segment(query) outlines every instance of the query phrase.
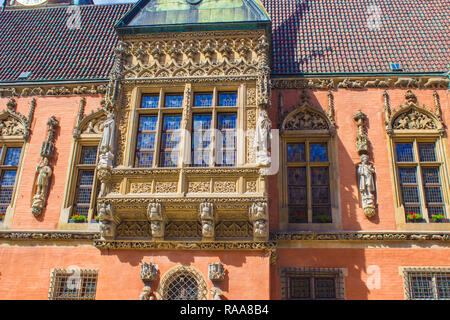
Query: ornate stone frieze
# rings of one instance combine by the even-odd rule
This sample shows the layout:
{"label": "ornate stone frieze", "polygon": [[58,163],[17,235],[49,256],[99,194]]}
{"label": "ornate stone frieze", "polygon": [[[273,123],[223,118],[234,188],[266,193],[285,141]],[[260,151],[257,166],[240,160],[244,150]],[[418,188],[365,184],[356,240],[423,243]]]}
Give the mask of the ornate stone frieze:
{"label": "ornate stone frieze", "polygon": [[210,181],[189,181],[188,184],[188,192],[191,193],[206,193],[210,192],[210,185],[211,185]]}
{"label": "ornate stone frieze", "polygon": [[402,241],[406,240],[411,241],[450,241],[450,232],[398,232],[394,231],[390,232],[389,231],[385,232],[339,232],[297,232],[294,231],[290,232],[270,232],[270,240],[275,241],[323,240],[334,240],[338,241],[343,240],[362,241],[360,240],[381,241],[392,241],[390,240]]}
{"label": "ornate stone frieze", "polygon": [[219,221],[216,226],[216,238],[236,238],[247,239],[245,238],[251,239],[253,236],[253,225],[248,221]]}
{"label": "ornate stone frieze", "polygon": [[130,184],[130,193],[151,193],[152,191],[152,182],[134,182]]}
{"label": "ornate stone frieze", "polygon": [[250,193],[254,193],[257,192],[257,181],[246,181],[246,192]]}
{"label": "ornate stone frieze", "polygon": [[379,88],[426,88],[445,89],[449,87],[450,80],[441,77],[401,78],[394,77],[390,78],[372,78],[362,77],[358,78],[320,78],[298,79],[272,79],[272,89],[316,89],[320,90],[341,89],[356,89]]}
{"label": "ornate stone frieze", "polygon": [[387,93],[384,94],[385,104],[385,115],[386,129],[388,134],[392,134],[394,131],[399,132],[406,130],[436,130],[442,134],[444,133],[444,124],[442,120],[439,107],[435,106],[435,110],[428,110],[423,104],[422,106],[418,104],[416,95],[410,90],[405,93],[406,102],[393,111],[390,110]]}
{"label": "ornate stone frieze", "polygon": [[55,143],[55,132],[59,123],[53,115],[47,122],[47,139],[43,143],[41,150],[41,159],[36,169],[33,191],[31,210],[34,216],[37,217],[41,215],[44,208],[45,208],[48,195],[48,189],[53,172],[50,163],[54,155]]}
{"label": "ornate stone frieze", "polygon": [[166,238],[170,239],[179,238],[191,238],[200,239],[202,236],[202,226],[200,222],[196,221],[169,221],[166,226]]}
{"label": "ornate stone frieze", "polygon": [[215,193],[235,193],[236,191],[236,181],[214,181],[214,189],[213,189]]}
{"label": "ornate stone frieze", "polygon": [[26,87],[22,86],[12,87],[6,87],[0,88],[0,97],[19,97],[42,96],[58,96],[81,95],[93,95],[104,94],[106,91],[106,84],[89,84],[84,84],[75,85],[59,86],[30,86]]}
{"label": "ornate stone frieze", "polygon": [[116,238],[151,238],[150,222],[144,221],[122,221],[117,227],[117,233]]}
{"label": "ornate stone frieze", "polygon": [[[268,44],[266,39],[261,39],[261,32],[250,32],[244,35],[237,34],[233,31],[228,35],[224,33],[210,33],[205,32],[188,34],[175,35],[161,34],[157,36],[152,35],[152,39],[130,39],[125,37],[127,61],[124,72],[125,78],[152,78],[171,77],[228,76],[257,75],[261,65],[261,56],[268,56]],[[211,37],[205,36],[211,34]]]}
{"label": "ornate stone frieze", "polygon": [[178,182],[176,181],[156,181],[155,184],[155,193],[176,193],[177,191]]}
{"label": "ornate stone frieze", "polygon": [[99,239],[101,235],[97,232],[87,232],[67,231],[63,232],[59,231],[0,231],[0,239],[18,241],[40,240],[44,241],[48,240],[55,241],[64,241],[68,240],[75,241],[91,241],[95,239]]}

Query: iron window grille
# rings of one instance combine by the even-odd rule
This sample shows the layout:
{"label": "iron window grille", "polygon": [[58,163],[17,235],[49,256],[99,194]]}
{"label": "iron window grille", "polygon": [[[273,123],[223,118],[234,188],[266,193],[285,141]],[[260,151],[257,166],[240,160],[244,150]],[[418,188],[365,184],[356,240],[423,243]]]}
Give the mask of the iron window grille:
{"label": "iron window grille", "polygon": [[281,288],[281,295],[283,300],[341,300],[345,299],[344,274],[342,269],[336,268],[280,268]]}
{"label": "iron window grille", "polygon": [[48,300],[95,300],[98,274],[97,270],[80,269],[79,270],[54,269],[51,274],[51,280]]}
{"label": "iron window grille", "polygon": [[163,300],[205,300],[207,297],[207,287],[202,275],[192,268],[187,266],[180,266],[166,273],[161,282],[161,295]]}
{"label": "iron window grille", "polygon": [[403,268],[403,274],[405,285],[405,295],[407,300],[450,300],[450,268]]}

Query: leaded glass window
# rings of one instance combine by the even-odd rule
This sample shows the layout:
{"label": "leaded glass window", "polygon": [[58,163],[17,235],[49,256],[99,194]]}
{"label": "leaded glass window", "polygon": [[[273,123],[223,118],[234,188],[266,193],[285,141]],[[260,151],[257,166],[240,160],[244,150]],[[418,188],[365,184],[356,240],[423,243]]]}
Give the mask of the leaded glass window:
{"label": "leaded glass window", "polygon": [[[76,166],[76,172],[77,178],[72,211],[69,220],[70,223],[84,223],[89,221],[89,219],[96,223],[94,200],[99,188],[95,176],[96,172],[95,169],[97,162],[97,146],[82,146],[80,152],[80,157],[77,165]],[[96,189],[96,193],[92,191]]]}
{"label": "leaded glass window", "polygon": [[406,298],[412,300],[450,300],[450,272],[447,270],[442,270],[439,268],[431,268],[428,270],[425,268],[407,268],[404,272],[405,285],[406,289]]}
{"label": "leaded glass window", "polygon": [[235,113],[218,113],[218,122],[217,133],[219,136],[215,138],[217,142],[216,165],[219,166],[234,166],[236,162],[236,118],[237,118]]}
{"label": "leaded glass window", "polygon": [[328,157],[328,144],[323,142],[318,143],[307,141],[301,142],[297,142],[287,143],[287,182],[289,223],[332,223],[330,191],[329,162]]}
{"label": "leaded glass window", "polygon": [[141,116],[139,120],[138,132],[135,159],[136,157],[135,167],[152,167],[155,150],[155,142],[157,127],[157,116]]}
{"label": "leaded glass window", "polygon": [[166,94],[165,97],[165,108],[182,108],[183,100],[183,94]]}
{"label": "leaded glass window", "polygon": [[194,96],[194,107],[212,107],[213,94],[211,93],[195,93]]}
{"label": "leaded glass window", "polygon": [[436,145],[434,142],[422,142],[414,140],[410,142],[399,142],[395,144],[395,157],[397,166],[401,197],[405,212],[405,218],[407,223],[420,222],[446,222],[447,218],[445,208],[442,191],[441,174],[440,175],[441,165],[437,158]]}
{"label": "leaded glass window", "polygon": [[235,107],[237,104],[237,93],[235,92],[220,92],[218,98],[219,98],[218,105],[218,106],[223,107]]}
{"label": "leaded glass window", "polygon": [[164,117],[162,130],[161,141],[160,164],[161,167],[176,167],[178,164],[180,146],[181,128],[181,115],[165,115]]}
{"label": "leaded glass window", "polygon": [[147,94],[142,96],[142,101],[141,108],[146,109],[151,109],[158,108],[159,104],[159,94]]}
{"label": "leaded glass window", "polygon": [[4,220],[7,209],[11,202],[15,184],[16,180],[17,171],[20,160],[21,148],[3,146],[1,149],[0,166],[0,223]]}
{"label": "leaded glass window", "polygon": [[197,114],[193,116],[193,123],[192,146],[192,166],[199,166],[204,167],[210,165],[211,135],[211,124],[212,116],[209,114]]}

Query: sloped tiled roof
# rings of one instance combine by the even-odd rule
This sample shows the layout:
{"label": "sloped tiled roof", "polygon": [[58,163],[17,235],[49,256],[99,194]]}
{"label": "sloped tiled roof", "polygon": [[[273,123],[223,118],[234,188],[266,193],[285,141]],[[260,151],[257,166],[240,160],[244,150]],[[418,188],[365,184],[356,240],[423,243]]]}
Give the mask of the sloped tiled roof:
{"label": "sloped tiled roof", "polygon": [[320,73],[391,72],[390,63],[399,62],[404,72],[444,72],[450,70],[450,10],[449,1],[437,0],[268,0],[261,0],[272,18],[273,38],[273,61],[272,72],[277,74],[296,73]]}
{"label": "sloped tiled roof", "polygon": [[118,40],[113,26],[126,11],[130,8],[130,4],[123,5],[102,5],[80,6],[81,25],[79,29],[67,27],[75,25],[74,12],[70,12],[67,7],[13,10],[6,10],[0,14],[0,81],[18,81],[19,75],[23,72],[32,72],[27,81],[40,80],[69,80],[102,79],[107,78],[113,63],[113,49],[116,45]]}
{"label": "sloped tiled roof", "polygon": [[[390,63],[399,62],[404,72],[447,72],[450,68],[449,46],[450,12],[447,1],[435,0],[261,0],[272,20],[273,61],[272,74],[390,72]],[[113,49],[118,40],[113,25],[132,7],[132,4],[81,6],[81,29],[71,29],[66,26],[70,15],[65,7],[18,10],[7,10],[0,13],[0,82],[16,82],[21,72],[32,72],[27,81],[104,79],[108,77],[113,61]],[[369,9],[372,4],[379,7],[381,25],[377,25],[377,7],[370,14]]]}

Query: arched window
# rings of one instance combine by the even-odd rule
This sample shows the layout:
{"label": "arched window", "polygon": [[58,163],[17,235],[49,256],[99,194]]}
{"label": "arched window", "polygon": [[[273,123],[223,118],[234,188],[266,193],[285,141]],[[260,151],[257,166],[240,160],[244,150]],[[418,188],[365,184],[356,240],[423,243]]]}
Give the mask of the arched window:
{"label": "arched window", "polygon": [[159,290],[159,294],[163,300],[207,300],[207,287],[202,275],[197,270],[192,267],[186,266],[179,266],[170,270],[163,276]]}
{"label": "arched window", "polygon": [[390,137],[390,148],[394,173],[397,210],[397,220],[400,224],[425,223],[439,223],[448,222],[448,178],[446,149],[443,137],[444,131],[444,125],[441,119],[439,102],[435,91],[436,107],[434,111],[429,110],[424,106],[420,106],[417,102],[417,98],[409,89],[405,96],[407,101],[392,113],[388,105],[385,106],[386,112],[386,126],[387,132]]}
{"label": "arched window", "polygon": [[335,129],[333,119],[323,111],[315,109],[306,103],[294,109],[286,116],[282,123],[281,130],[282,141],[283,185],[283,198],[281,212],[281,223],[285,228],[314,230],[327,229],[331,227],[337,228],[340,223],[340,218],[338,214],[338,204],[337,161],[334,135]]}

